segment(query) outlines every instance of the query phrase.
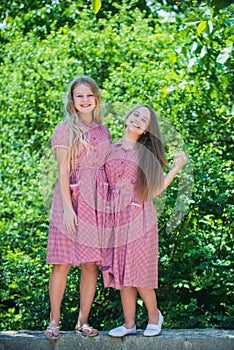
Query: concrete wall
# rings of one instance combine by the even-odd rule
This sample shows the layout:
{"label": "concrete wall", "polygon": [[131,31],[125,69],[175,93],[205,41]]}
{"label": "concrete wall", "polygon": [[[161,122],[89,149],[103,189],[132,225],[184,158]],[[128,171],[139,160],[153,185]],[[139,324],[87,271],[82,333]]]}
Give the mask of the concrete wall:
{"label": "concrete wall", "polygon": [[0,332],[0,350],[73,350],[149,350],[234,350],[234,330],[196,329],[184,330],[163,330],[160,336],[154,337],[144,337],[142,329],[137,331],[137,335],[127,336],[123,338],[111,338],[106,332],[102,332],[96,337],[90,338],[71,332],[61,332],[60,340],[54,341],[47,340],[44,336],[44,332],[40,331],[27,331],[25,330]]}

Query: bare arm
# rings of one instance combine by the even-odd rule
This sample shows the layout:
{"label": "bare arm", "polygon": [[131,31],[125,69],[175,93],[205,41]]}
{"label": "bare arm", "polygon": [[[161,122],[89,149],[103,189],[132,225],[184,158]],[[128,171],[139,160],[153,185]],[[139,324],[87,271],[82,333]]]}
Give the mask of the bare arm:
{"label": "bare arm", "polygon": [[186,162],[187,158],[185,153],[184,152],[180,152],[176,155],[174,164],[172,168],[167,174],[164,179],[164,182],[162,188],[153,196],[155,197],[157,196],[165,190],[171,183],[179,171],[184,165]]}
{"label": "bare arm", "polygon": [[76,233],[75,225],[77,225],[77,218],[76,214],[73,209],[71,198],[69,177],[70,175],[70,161],[69,156],[68,149],[60,147],[58,147],[55,149],[58,165],[58,179],[60,192],[64,211],[63,216],[63,225],[65,229],[70,233]]}

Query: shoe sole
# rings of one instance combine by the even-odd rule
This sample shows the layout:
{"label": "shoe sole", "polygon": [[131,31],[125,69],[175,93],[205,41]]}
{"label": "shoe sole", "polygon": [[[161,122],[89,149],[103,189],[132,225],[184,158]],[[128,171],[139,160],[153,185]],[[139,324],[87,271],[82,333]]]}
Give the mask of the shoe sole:
{"label": "shoe sole", "polygon": [[120,335],[113,335],[107,334],[111,337],[116,338],[121,338],[127,336],[136,335],[136,333],[132,334]]}

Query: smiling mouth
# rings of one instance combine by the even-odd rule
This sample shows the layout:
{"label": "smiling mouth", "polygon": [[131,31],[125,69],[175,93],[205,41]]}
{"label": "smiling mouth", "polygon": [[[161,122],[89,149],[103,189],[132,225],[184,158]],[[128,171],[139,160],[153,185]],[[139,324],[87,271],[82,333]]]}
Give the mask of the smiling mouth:
{"label": "smiling mouth", "polygon": [[134,122],[131,122],[132,125],[136,128],[140,129],[140,126]]}

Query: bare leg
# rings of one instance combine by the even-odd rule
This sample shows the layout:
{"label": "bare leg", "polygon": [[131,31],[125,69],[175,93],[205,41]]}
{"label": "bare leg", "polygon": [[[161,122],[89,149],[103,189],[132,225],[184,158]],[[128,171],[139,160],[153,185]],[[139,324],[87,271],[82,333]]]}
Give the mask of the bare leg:
{"label": "bare leg", "polygon": [[[60,308],[65,289],[66,288],[67,276],[70,269],[70,265],[68,264],[60,264],[58,265],[53,265],[52,271],[50,277],[49,289],[50,301],[51,310],[50,315],[50,327],[54,327],[59,326],[60,320]],[[53,331],[54,335],[58,335],[59,333],[59,329],[57,328]],[[46,332],[49,336],[50,337],[53,335],[51,331],[52,330],[47,330]]]}
{"label": "bare leg", "polygon": [[148,323],[153,324],[158,324],[159,315],[157,306],[157,302],[156,295],[154,289],[150,289],[138,288],[138,291],[145,304],[147,310],[148,316]]}
{"label": "bare leg", "polygon": [[124,314],[125,322],[124,326],[129,329],[134,327],[135,323],[136,307],[136,302],[137,292],[136,288],[132,287],[131,287],[121,290],[120,292],[122,304]]}
{"label": "bare leg", "polygon": [[84,324],[88,324],[88,319],[93,300],[95,295],[97,282],[97,268],[96,264],[92,263],[88,263],[90,264],[83,264],[82,267],[81,277],[80,288],[80,309],[76,328],[83,326]]}

